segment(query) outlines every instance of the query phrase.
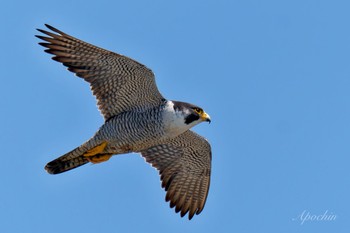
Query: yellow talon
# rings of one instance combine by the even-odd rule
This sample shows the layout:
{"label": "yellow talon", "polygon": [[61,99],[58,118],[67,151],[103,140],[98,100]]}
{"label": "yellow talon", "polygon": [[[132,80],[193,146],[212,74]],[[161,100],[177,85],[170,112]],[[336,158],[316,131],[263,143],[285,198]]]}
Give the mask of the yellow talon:
{"label": "yellow talon", "polygon": [[99,145],[89,150],[85,153],[84,154],[83,156],[86,157],[92,157],[98,154],[103,154],[103,152],[108,143],[106,142],[104,142]]}
{"label": "yellow talon", "polygon": [[105,153],[104,150],[106,147],[108,143],[106,142],[104,142],[99,145],[89,150],[85,153],[83,155],[89,162],[94,163],[100,163],[109,160],[110,158],[113,154]]}
{"label": "yellow talon", "polygon": [[96,154],[98,155],[86,157],[86,159],[90,162],[95,164],[98,163],[104,162],[110,159],[112,155],[113,154]]}

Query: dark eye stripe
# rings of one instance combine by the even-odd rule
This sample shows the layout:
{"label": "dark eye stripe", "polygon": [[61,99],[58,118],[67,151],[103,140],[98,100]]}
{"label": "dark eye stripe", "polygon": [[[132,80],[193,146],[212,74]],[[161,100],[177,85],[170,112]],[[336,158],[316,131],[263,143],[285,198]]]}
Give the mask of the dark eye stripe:
{"label": "dark eye stripe", "polygon": [[188,116],[185,118],[185,123],[188,124],[193,123],[191,122],[195,121],[199,119],[199,116],[198,115],[194,115],[192,114]]}

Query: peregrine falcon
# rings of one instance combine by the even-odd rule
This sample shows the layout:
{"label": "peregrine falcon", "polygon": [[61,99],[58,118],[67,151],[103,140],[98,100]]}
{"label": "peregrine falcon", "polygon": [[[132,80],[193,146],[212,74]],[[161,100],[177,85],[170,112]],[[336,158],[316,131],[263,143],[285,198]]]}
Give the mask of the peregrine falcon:
{"label": "peregrine falcon", "polygon": [[97,163],[107,161],[112,155],[123,154],[131,152],[141,153],[145,160],[159,171],[162,187],[166,192],[165,200],[170,202],[170,207],[175,209],[182,217],[188,213],[189,219],[203,210],[208,194],[211,170],[211,148],[206,139],[189,129],[202,122],[210,122],[210,117],[203,109],[195,105],[178,101],[167,100],[161,95],[156,85],[154,74],[151,70],[142,64],[130,58],[98,47],[73,37],[47,24],[45,26],[52,31],[36,29],[45,35],[35,35],[44,42],[38,44],[47,48],[45,52],[54,55],[52,59],[61,63],[77,76],[83,79],[89,83],[93,94],[96,98],[98,107],[105,120],[103,124],[92,138],[73,150],[50,162],[44,167],[49,174],[58,174],[75,168],[90,162]]}

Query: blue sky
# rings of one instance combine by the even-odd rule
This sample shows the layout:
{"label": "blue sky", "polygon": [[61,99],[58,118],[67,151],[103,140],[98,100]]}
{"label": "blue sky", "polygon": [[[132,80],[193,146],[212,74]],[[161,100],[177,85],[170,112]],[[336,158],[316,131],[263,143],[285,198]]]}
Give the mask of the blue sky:
{"label": "blue sky", "polygon": [[[350,174],[349,170],[350,158],[350,56],[350,1],[297,0],[293,1],[252,0],[238,1],[174,1],[170,3],[163,1],[101,1],[77,0],[68,3],[49,1],[8,1],[0,3],[1,37],[1,93],[0,138],[2,155],[0,205],[0,232],[7,232],[242,232],[346,232],[350,227]],[[94,134],[103,121],[87,83],[75,77],[61,65],[51,60],[39,45],[35,29],[44,27],[45,22],[83,40],[136,59],[153,70],[160,90],[166,98],[194,103],[204,108],[212,116],[212,123],[198,125],[193,129],[211,141],[213,153],[211,186],[206,206],[201,214],[190,221],[179,217],[164,200],[165,192],[161,189],[157,171],[150,166],[137,154],[115,156],[109,162],[96,165],[90,165],[56,176],[47,174],[43,168],[46,163],[78,146]],[[305,218],[317,217],[325,213],[337,217],[329,221]]]}

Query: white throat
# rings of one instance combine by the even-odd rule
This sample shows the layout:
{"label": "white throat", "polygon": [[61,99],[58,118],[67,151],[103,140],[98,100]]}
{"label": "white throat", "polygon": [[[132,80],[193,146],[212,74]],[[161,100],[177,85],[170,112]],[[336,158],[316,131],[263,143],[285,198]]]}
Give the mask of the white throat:
{"label": "white throat", "polygon": [[166,134],[170,136],[171,137],[175,137],[181,134],[192,127],[194,125],[190,124],[185,124],[185,116],[189,114],[189,111],[185,109],[184,111],[175,111],[174,107],[174,103],[171,101],[167,101],[167,102],[164,109],[163,118],[163,123],[165,128]]}

